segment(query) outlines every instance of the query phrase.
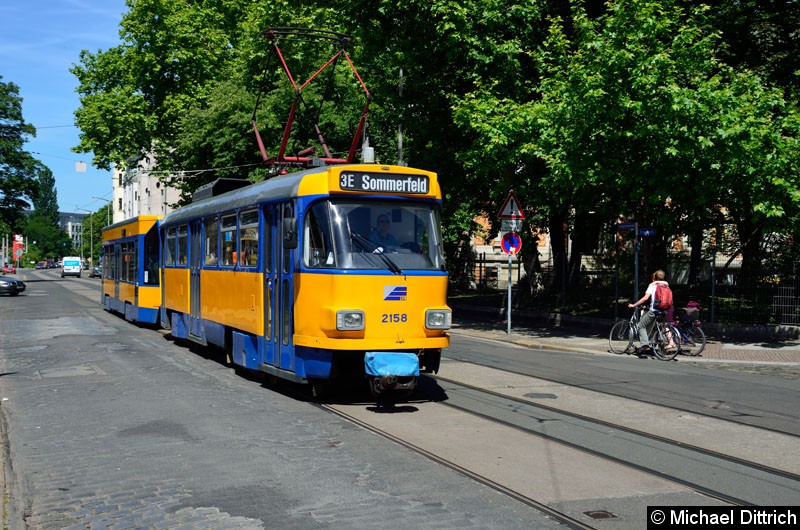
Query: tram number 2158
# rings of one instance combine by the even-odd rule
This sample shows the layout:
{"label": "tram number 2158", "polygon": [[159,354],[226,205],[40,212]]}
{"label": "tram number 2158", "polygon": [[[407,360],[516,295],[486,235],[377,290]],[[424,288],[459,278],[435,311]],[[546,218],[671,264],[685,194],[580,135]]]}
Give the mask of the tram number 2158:
{"label": "tram number 2158", "polygon": [[407,314],[400,314],[394,313],[396,314],[382,314],[382,318],[381,322],[385,324],[390,323],[396,323],[403,322],[403,323],[407,322]]}

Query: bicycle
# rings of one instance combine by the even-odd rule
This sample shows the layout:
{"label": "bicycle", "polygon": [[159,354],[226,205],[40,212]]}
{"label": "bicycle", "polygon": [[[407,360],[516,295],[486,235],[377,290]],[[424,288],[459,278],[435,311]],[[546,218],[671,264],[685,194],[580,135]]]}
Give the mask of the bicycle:
{"label": "bicycle", "polygon": [[[654,354],[660,360],[672,360],[681,352],[681,340],[670,340],[679,338],[678,331],[672,323],[663,321],[665,311],[656,311],[656,321],[649,333],[649,340]],[[612,352],[618,354],[629,353],[635,340],[638,340],[638,327],[641,311],[634,310],[629,321],[621,320],[614,324],[609,335],[609,347]]]}
{"label": "bicycle", "polygon": [[690,356],[698,356],[704,350],[706,343],[706,337],[704,331],[701,329],[699,320],[681,318],[674,321],[673,326],[677,332],[681,346],[681,353]]}

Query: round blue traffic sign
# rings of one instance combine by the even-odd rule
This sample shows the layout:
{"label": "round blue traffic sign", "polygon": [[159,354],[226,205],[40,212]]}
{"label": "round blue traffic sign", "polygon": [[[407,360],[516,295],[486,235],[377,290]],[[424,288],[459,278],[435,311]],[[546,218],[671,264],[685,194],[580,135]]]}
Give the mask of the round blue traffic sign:
{"label": "round blue traffic sign", "polygon": [[513,255],[517,254],[520,250],[522,245],[522,241],[520,237],[517,233],[513,232],[508,232],[503,235],[501,243],[502,249],[506,254]]}

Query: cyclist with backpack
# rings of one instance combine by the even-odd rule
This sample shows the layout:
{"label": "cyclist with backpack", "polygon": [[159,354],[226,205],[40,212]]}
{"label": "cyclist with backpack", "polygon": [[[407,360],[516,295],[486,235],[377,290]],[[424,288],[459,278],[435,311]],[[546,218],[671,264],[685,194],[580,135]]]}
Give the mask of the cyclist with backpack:
{"label": "cyclist with backpack", "polygon": [[628,305],[629,308],[635,308],[649,302],[648,311],[643,313],[639,321],[637,329],[641,346],[636,349],[635,353],[640,354],[645,353],[649,354],[653,353],[651,345],[649,341],[649,333],[655,323],[657,316],[661,313],[668,310],[672,307],[672,293],[668,283],[665,280],[665,272],[662,270],[656,270],[652,275],[652,280],[641,299],[634,303]]}

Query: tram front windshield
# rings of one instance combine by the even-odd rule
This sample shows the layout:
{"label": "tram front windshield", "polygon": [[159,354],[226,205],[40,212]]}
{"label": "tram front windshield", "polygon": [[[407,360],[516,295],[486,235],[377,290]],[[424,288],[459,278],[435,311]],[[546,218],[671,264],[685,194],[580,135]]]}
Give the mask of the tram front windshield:
{"label": "tram front windshield", "polygon": [[326,200],[315,203],[307,210],[303,225],[303,262],[309,268],[387,270],[397,273],[409,270],[445,270],[440,233],[439,211],[437,205],[430,203]]}

